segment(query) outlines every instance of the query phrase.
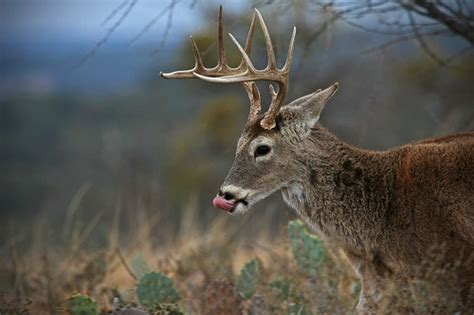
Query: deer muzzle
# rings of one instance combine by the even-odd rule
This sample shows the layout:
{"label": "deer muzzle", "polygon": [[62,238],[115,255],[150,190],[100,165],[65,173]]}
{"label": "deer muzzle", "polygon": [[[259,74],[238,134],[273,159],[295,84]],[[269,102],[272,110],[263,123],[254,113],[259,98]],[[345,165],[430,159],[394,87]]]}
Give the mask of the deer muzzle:
{"label": "deer muzzle", "polygon": [[213,206],[221,210],[227,211],[228,212],[232,212],[235,208],[236,204],[235,200],[227,200],[222,196],[217,195],[213,200]]}
{"label": "deer muzzle", "polygon": [[237,213],[248,208],[249,203],[247,199],[249,192],[247,191],[232,185],[227,185],[219,190],[218,194],[214,197],[213,202],[214,207],[232,214],[235,209]]}

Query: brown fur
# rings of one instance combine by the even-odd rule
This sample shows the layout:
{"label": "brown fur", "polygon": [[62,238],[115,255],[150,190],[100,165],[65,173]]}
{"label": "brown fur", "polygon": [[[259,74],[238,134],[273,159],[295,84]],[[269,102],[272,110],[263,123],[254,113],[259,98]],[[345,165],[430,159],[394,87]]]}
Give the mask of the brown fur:
{"label": "brown fur", "polygon": [[[423,264],[432,251],[438,250],[436,257],[438,267],[448,270],[460,288],[463,301],[466,306],[470,287],[474,281],[474,132],[423,140],[385,151],[378,152],[359,149],[343,142],[319,124],[315,124],[324,104],[334,92],[327,89],[313,97],[304,97],[304,104],[288,105],[282,108],[277,119],[277,127],[270,131],[262,129],[259,123],[260,117],[248,123],[240,139],[234,163],[221,189],[234,189],[235,198],[243,200],[247,198],[249,208],[256,202],[277,190],[281,191],[285,200],[327,242],[328,246],[342,249],[361,278],[363,283],[358,309],[362,313],[375,312],[378,303],[386,298],[387,287],[401,279],[429,278],[428,271],[423,272]],[[272,146],[271,155],[263,159],[252,157],[252,143],[262,138]],[[245,192],[244,196],[239,195],[239,191]]]}
{"label": "brown fur", "polygon": [[[324,162],[324,170],[319,170],[321,178],[314,184],[314,174],[312,186],[306,191],[313,191],[312,203],[303,209],[309,220],[331,244],[342,247],[364,282],[363,294],[359,308],[365,311],[382,298],[381,293],[389,280],[408,276],[418,277],[417,268],[432,248],[443,247],[444,258],[442,262],[447,265],[462,264],[454,271],[464,294],[463,298],[467,299],[469,287],[474,283],[474,177],[474,133],[469,133],[425,140],[383,152],[373,152],[357,149],[338,140],[326,130],[317,125],[310,137],[316,146],[329,153]],[[311,157],[306,166],[314,171],[321,162]]]}

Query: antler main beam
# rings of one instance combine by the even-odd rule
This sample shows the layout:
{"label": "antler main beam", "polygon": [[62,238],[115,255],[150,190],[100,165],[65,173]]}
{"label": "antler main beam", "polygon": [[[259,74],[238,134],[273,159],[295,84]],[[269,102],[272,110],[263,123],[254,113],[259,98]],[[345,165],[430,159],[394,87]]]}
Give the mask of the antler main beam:
{"label": "antler main beam", "polygon": [[[222,5],[219,11],[218,37],[217,41],[218,49],[218,62],[216,66],[212,68],[206,68],[203,64],[200,54],[194,39],[190,36],[195,61],[195,65],[192,69],[167,73],[161,73],[162,77],[170,79],[197,78],[210,82],[219,83],[242,83],[248,95],[250,103],[249,121],[257,116],[261,110],[261,105],[260,94],[254,81],[272,81],[278,83],[278,91],[275,91],[271,83],[270,88],[272,100],[268,111],[260,123],[263,128],[272,130],[275,126],[275,119],[284,100],[287,95],[289,74],[293,58],[293,54],[296,31],[296,27],[294,27],[290,41],[286,62],[282,68],[278,69],[276,62],[275,54],[268,29],[260,12],[256,8],[252,19],[244,49],[231,33],[229,33],[230,38],[237,48],[242,56],[242,60],[239,66],[235,68],[231,67],[227,64],[223,41]],[[256,18],[258,19],[263,32],[267,55],[268,62],[266,68],[260,70],[255,68],[250,58],[250,54],[255,25]]]}

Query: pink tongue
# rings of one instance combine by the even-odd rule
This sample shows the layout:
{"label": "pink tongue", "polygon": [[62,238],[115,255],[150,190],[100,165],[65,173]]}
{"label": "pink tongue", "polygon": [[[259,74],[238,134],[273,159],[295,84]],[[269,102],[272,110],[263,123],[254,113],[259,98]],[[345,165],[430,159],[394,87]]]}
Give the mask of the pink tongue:
{"label": "pink tongue", "polygon": [[223,197],[217,196],[213,199],[213,206],[219,209],[227,211],[230,211],[234,209],[234,203],[230,201],[226,200]]}

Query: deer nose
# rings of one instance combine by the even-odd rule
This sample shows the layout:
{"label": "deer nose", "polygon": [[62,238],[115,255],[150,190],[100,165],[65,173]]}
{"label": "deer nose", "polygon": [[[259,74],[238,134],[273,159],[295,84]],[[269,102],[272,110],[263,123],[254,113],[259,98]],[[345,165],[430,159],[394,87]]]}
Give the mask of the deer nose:
{"label": "deer nose", "polygon": [[224,192],[221,190],[220,189],[218,195],[222,197],[226,200],[232,200],[236,199],[235,195],[229,192]]}

